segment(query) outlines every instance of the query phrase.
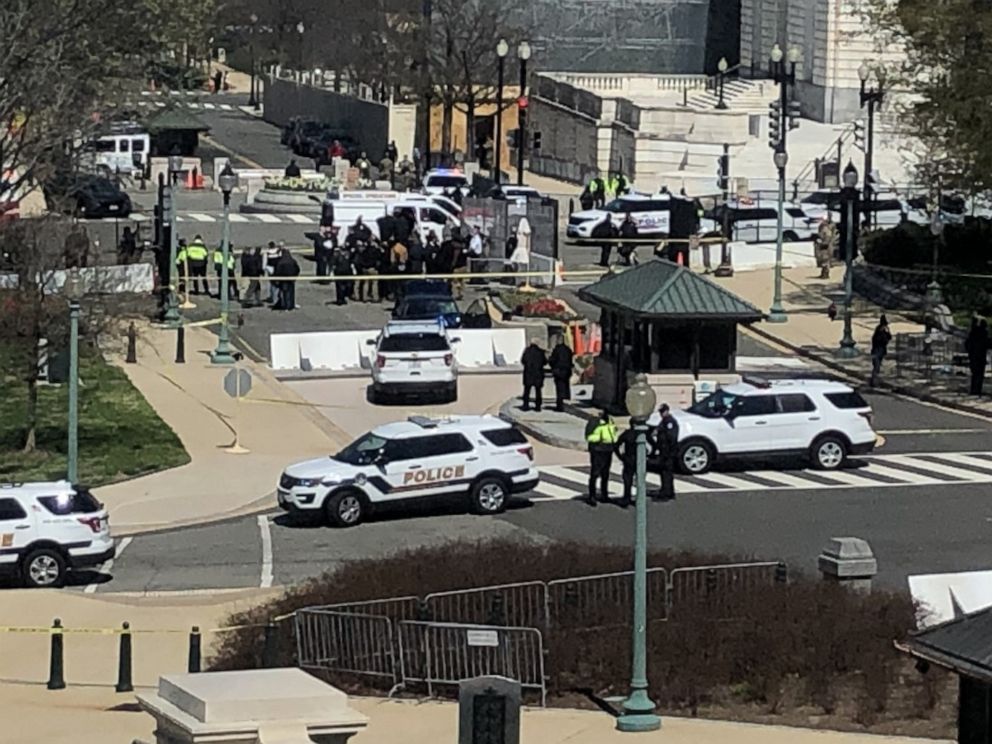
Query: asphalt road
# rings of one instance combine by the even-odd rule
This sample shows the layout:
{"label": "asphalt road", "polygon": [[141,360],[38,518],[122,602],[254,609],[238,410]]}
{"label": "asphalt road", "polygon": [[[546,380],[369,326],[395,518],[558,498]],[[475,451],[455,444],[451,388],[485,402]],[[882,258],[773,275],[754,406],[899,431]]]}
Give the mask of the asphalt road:
{"label": "asphalt road", "polygon": [[[876,413],[875,424],[887,441],[876,457],[857,460],[843,475],[867,478],[876,464],[901,470],[919,483],[851,487],[811,483],[809,488],[770,488],[763,486],[683,492],[675,502],[649,505],[650,544],[718,551],[787,561],[794,570],[814,570],[816,556],[830,537],[854,535],[869,540],[879,561],[879,583],[904,590],[907,575],[989,568],[988,544],[992,536],[992,423],[902,399],[869,394]],[[454,507],[419,506],[390,512],[356,528],[345,530],[294,524],[276,511],[207,525],[136,536],[129,542],[108,575],[82,574],[75,583],[97,592],[143,592],[217,589],[262,586],[270,572],[274,585],[297,583],[353,558],[384,556],[402,548],[437,544],[452,540],[505,536],[526,540],[577,540],[591,544],[631,544],[634,511],[611,506],[589,507],[576,500],[532,494],[518,500],[508,512],[496,518],[473,517]],[[979,468],[941,459],[944,453],[975,453]],[[716,471],[730,481],[759,481],[735,466]],[[795,462],[775,466],[803,480],[818,478]],[[263,562],[263,531],[271,537],[271,563]],[[954,481],[950,471],[972,475]]]}

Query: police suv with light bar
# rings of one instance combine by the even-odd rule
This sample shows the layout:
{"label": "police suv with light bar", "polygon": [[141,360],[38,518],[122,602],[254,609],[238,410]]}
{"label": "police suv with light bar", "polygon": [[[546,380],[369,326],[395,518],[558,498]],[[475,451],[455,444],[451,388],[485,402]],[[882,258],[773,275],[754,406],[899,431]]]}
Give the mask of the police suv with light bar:
{"label": "police suv with light bar", "polygon": [[301,462],[287,467],[280,479],[277,492],[279,505],[288,512],[300,515],[324,515],[332,526],[347,527],[357,525],[374,510],[386,505],[421,499],[454,498],[467,500],[468,507],[477,514],[498,514],[504,510],[511,495],[532,490],[539,482],[539,474],[533,463],[533,449],[524,435],[509,423],[489,415],[440,418],[413,416],[406,420],[380,426],[360,437],[335,455]]}

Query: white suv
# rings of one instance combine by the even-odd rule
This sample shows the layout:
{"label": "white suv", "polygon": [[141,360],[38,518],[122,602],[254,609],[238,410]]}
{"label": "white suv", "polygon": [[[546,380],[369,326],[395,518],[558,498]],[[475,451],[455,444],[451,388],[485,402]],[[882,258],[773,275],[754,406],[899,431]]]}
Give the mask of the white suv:
{"label": "white suv", "polygon": [[461,341],[456,337],[450,339],[443,321],[390,321],[377,338],[368,342],[375,347],[375,356],[372,362],[372,383],[371,401],[378,404],[388,395],[414,394],[419,395],[438,395],[446,402],[457,401],[457,379],[458,367],[451,344]]}
{"label": "white suv", "polygon": [[378,427],[354,441],[336,455],[301,462],[286,468],[279,481],[277,492],[279,505],[288,512],[301,515],[324,515],[331,525],[343,527],[357,525],[374,509],[388,503],[405,503],[417,499],[445,497],[467,498],[471,511],[481,514],[496,514],[504,511],[511,494],[532,490],[540,479],[533,462],[533,449],[523,434],[509,423],[489,415],[435,419],[418,416]]}
{"label": "white suv", "polygon": [[[678,467],[687,474],[702,474],[708,471],[716,460],[725,457],[753,457],[794,454],[808,458],[814,467],[825,470],[838,469],[849,455],[867,454],[875,447],[877,437],[871,425],[872,410],[861,395],[845,384],[833,380],[797,380],[749,381],[724,387],[684,411],[673,412],[679,426]],[[659,419],[656,413],[648,422],[656,426]]]}
{"label": "white suv", "polygon": [[103,506],[84,488],[62,481],[0,485],[0,571],[18,577],[29,587],[57,587],[63,584],[68,570],[99,565],[113,557],[115,548],[110,532],[108,515]]}
{"label": "white suv", "polygon": [[574,212],[569,217],[566,229],[566,237],[591,240],[593,228],[609,218],[618,229],[629,213],[637,224],[639,237],[664,237],[669,233],[671,222],[671,194],[658,194],[653,196],[636,193],[621,196],[604,205],[601,209],[593,209]]}
{"label": "white suv", "polygon": [[[731,200],[725,205],[721,203],[707,213],[707,217],[701,220],[700,231],[705,235],[722,235],[725,220],[729,231],[731,240],[752,243],[765,243],[777,241],[778,219],[777,205],[773,203],[766,203],[760,207],[749,199],[745,201]],[[806,212],[803,207],[786,202],[783,206],[783,222],[782,233],[784,241],[805,241],[814,238],[820,221],[817,217]]]}

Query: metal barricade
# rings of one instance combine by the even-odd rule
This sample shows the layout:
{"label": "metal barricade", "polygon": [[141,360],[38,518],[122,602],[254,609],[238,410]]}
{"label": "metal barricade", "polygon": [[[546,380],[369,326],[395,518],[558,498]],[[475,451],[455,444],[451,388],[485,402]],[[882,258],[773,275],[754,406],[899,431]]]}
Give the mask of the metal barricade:
{"label": "metal barricade", "polygon": [[388,617],[311,609],[297,611],[295,618],[299,667],[389,679],[394,684],[399,680],[399,669],[394,642],[393,623]]}
{"label": "metal barricade", "polygon": [[497,626],[513,626],[546,627],[545,583],[540,581],[519,583],[430,594],[425,597],[425,604],[431,620],[459,623],[481,624]]}
{"label": "metal barricade", "polygon": [[319,610],[344,614],[354,614],[386,617],[394,621],[419,619],[418,611],[421,601],[416,595],[401,597],[312,607],[307,610]]}
{"label": "metal barricade", "polygon": [[401,684],[425,683],[429,695],[433,697],[435,685],[457,685],[460,681],[480,676],[497,675],[517,680],[523,688],[539,691],[543,707],[546,702],[546,683],[544,669],[544,646],[541,632],[534,628],[427,622],[402,622],[400,628]]}
{"label": "metal barricade", "polygon": [[[633,608],[634,571],[621,572],[549,581],[547,587],[548,626],[557,629],[572,627],[601,627],[629,623]],[[667,615],[666,599],[668,586],[666,568],[648,568],[647,577],[648,599],[648,615],[650,619],[664,619]]]}
{"label": "metal barricade", "polygon": [[781,581],[781,570],[778,562],[727,564],[674,569],[671,573],[671,578],[667,600],[668,618],[673,617],[681,607],[703,603],[716,619],[723,618],[733,614],[734,595],[760,586],[770,586],[777,580]]}

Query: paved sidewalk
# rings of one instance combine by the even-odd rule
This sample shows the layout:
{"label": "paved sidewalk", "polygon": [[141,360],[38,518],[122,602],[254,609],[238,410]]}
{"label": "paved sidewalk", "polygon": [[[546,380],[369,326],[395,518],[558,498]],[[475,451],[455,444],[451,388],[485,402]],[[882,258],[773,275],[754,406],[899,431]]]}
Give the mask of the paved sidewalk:
{"label": "paved sidewalk", "polygon": [[[290,462],[336,452],[350,440],[346,435],[290,389],[278,382],[267,368],[244,359],[239,366],[252,374],[253,389],[240,405],[222,391],[222,381],[230,367],[212,366],[207,353],[216,345],[217,337],[204,327],[189,327],[186,332],[186,364],[174,364],[176,331],[148,326],[139,331],[137,349],[138,364],[124,364],[122,356],[112,356],[156,411],[177,434],[192,458],[188,465],[97,489],[97,496],[109,506],[114,534],[127,534],[185,524],[192,524],[253,511],[273,504],[272,497],[280,472]],[[225,451],[234,441],[236,430],[248,454],[236,455]]]}
{"label": "paved sidewalk", "polygon": [[[836,354],[843,331],[843,267],[833,267],[831,280],[820,280],[815,268],[796,268],[783,270],[783,303],[789,316],[786,323],[760,322],[751,331],[764,340],[774,341],[788,349],[867,384],[871,369],[870,342],[880,314],[886,312],[892,333],[923,332],[925,327],[892,311],[885,311],[860,298],[855,300],[852,327],[859,355],[856,359],[840,359]],[[895,340],[889,345],[889,356],[883,365],[880,387],[985,416],[992,416],[992,395],[979,399],[968,394],[968,375],[935,375],[929,380],[895,376]],[[773,270],[738,272],[734,277],[713,279],[765,311],[770,306],[773,292]],[[837,303],[838,315],[834,322],[828,318],[827,309],[832,301]]]}

